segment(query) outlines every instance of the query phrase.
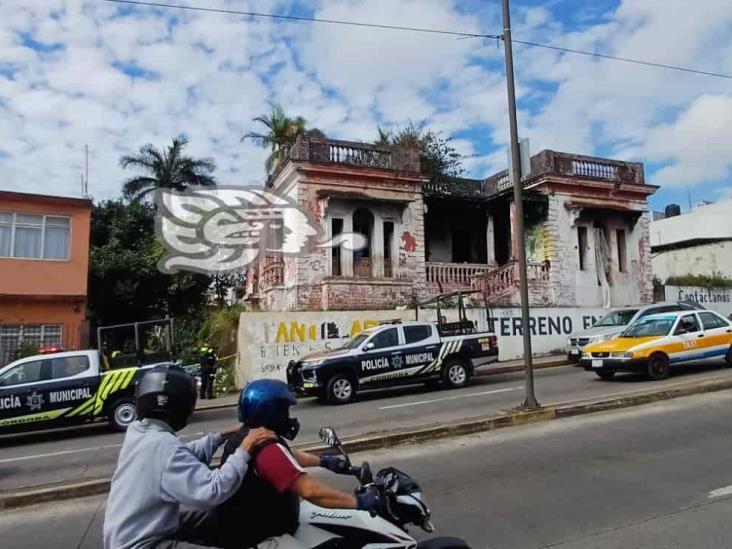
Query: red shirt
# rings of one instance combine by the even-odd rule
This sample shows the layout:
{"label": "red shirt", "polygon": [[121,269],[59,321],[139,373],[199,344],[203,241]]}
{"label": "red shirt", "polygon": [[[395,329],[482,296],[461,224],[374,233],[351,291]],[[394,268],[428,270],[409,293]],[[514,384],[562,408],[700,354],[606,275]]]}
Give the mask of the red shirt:
{"label": "red shirt", "polygon": [[289,490],[300,475],[305,474],[305,472],[292,455],[283,445],[277,443],[268,445],[257,453],[254,462],[256,471],[262,479],[270,483],[273,488],[279,493]]}

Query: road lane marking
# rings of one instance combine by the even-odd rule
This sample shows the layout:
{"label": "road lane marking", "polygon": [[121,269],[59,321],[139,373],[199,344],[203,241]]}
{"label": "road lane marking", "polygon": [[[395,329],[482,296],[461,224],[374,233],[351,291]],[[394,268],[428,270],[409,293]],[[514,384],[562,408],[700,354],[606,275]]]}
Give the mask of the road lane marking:
{"label": "road lane marking", "polygon": [[712,499],[713,498],[721,497],[725,496],[732,495],[732,485],[713,490],[708,493],[708,498]]}
{"label": "road lane marking", "polygon": [[445,401],[455,400],[464,398],[468,398],[493,394],[518,390],[523,388],[523,386],[515,386],[517,387],[512,387],[487,391],[463,395],[459,395],[428,400],[404,403],[380,407],[379,410],[386,410],[412,406],[428,404]]}
{"label": "road lane marking", "polygon": [[[0,459],[0,464],[10,463],[37,459],[41,459],[60,456],[95,451],[109,449],[119,448],[123,445],[121,443],[117,444],[114,444],[65,450],[40,454],[21,456],[10,458]],[[182,435],[180,439],[197,437],[204,435],[203,431],[189,435]]]}

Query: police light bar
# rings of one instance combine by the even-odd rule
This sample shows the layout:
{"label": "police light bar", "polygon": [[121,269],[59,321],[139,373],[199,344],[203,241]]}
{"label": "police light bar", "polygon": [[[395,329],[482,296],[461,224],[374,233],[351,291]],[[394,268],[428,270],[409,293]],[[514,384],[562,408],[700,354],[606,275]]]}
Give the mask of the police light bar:
{"label": "police light bar", "polygon": [[64,351],[64,349],[60,347],[44,347],[39,349],[39,354],[50,354],[62,352]]}

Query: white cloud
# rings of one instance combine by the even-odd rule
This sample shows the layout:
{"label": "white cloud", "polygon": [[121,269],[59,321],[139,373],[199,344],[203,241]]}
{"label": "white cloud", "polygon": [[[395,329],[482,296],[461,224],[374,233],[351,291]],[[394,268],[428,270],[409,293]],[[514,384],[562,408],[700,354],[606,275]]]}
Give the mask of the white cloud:
{"label": "white cloud", "polygon": [[[470,157],[465,163],[470,176],[483,177],[504,167],[508,137],[503,53],[493,41],[319,24],[284,23],[263,19],[139,8],[119,12],[117,6],[95,0],[6,0],[0,3],[0,164],[4,188],[77,195],[85,143],[91,147],[91,189],[97,198],[115,197],[127,174],[118,167],[118,157],[148,142],[162,147],[181,131],[190,137],[190,154],[215,157],[222,184],[262,183],[265,151],[239,138],[257,126],[252,122],[273,100],[336,138],[363,140],[374,139],[377,126],[424,122],[447,135],[460,135],[455,144]],[[649,180],[666,185],[722,185],[730,176],[730,150],[726,139],[732,110],[729,81],[569,55],[515,45],[520,131],[532,139],[532,151],[547,148],[583,153],[614,154],[662,166]],[[689,10],[684,0],[624,0],[616,9],[567,14],[561,1],[539,6],[514,2],[514,37],[728,73],[732,72],[732,4],[727,0],[704,0],[704,9]],[[313,9],[317,17],[465,31],[500,32],[500,19],[496,4],[450,0],[319,0]],[[261,11],[293,11],[293,2],[285,0],[210,1],[207,7],[232,7]],[[22,33],[46,45],[62,44],[61,50],[40,52],[23,45]],[[144,70],[133,78],[120,69],[125,66]]]}

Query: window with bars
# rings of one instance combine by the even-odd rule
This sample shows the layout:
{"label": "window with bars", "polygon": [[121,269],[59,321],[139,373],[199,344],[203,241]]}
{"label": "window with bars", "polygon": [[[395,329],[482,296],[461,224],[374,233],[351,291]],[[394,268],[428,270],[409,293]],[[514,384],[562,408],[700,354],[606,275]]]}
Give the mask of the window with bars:
{"label": "window with bars", "polygon": [[62,216],[18,213],[19,212],[0,212],[0,257],[57,260],[68,260],[70,256],[71,236],[71,218]]}
{"label": "window with bars", "polygon": [[18,357],[19,351],[24,350],[37,349],[43,347],[60,347],[62,342],[62,325],[0,325],[0,367],[14,360]]}

